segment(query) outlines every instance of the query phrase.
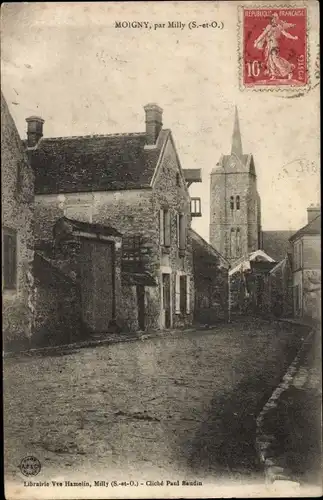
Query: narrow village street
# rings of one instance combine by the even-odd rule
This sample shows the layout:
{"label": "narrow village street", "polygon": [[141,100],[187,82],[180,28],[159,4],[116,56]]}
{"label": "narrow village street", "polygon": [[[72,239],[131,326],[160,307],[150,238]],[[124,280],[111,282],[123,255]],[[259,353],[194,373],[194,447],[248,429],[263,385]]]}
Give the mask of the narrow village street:
{"label": "narrow village street", "polygon": [[36,480],[52,479],[56,477],[73,478],[79,473],[84,479],[96,476],[106,479],[113,474],[142,479],[177,477],[203,478],[208,475],[218,479],[255,481],[262,474],[258,467],[254,445],[255,437],[255,418],[279,381],[297,351],[305,332],[290,324],[257,320],[240,320],[209,330],[179,333],[139,341],[87,348],[53,355],[38,354],[5,359],[4,401],[5,409],[5,457],[7,474],[13,478],[23,479],[18,467],[22,457],[33,455],[41,461],[42,469]]}

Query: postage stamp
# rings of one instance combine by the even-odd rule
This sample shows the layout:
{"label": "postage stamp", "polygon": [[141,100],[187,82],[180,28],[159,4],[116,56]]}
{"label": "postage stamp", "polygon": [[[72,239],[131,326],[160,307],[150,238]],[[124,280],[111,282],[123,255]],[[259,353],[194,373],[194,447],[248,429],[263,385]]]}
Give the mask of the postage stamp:
{"label": "postage stamp", "polygon": [[257,7],[242,7],[240,14],[240,82],[243,88],[272,88],[278,87],[285,88],[306,87],[308,83],[307,23],[307,7],[298,8],[292,7],[267,8]]}

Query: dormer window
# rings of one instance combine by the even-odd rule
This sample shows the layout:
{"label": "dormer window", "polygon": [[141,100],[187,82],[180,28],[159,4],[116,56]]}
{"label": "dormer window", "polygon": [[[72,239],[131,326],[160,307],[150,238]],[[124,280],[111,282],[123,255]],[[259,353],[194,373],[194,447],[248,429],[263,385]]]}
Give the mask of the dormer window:
{"label": "dormer window", "polygon": [[239,210],[240,210],[240,197],[238,194],[236,197],[236,209]]}

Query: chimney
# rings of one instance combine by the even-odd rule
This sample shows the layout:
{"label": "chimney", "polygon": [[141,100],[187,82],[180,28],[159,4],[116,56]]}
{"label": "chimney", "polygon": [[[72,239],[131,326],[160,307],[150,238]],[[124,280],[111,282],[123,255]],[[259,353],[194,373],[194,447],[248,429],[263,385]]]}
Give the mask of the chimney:
{"label": "chimney", "polygon": [[145,106],[144,107],[146,118],[146,139],[148,145],[155,145],[160,132],[162,128],[162,116],[163,110],[157,104],[152,103]]}
{"label": "chimney", "polygon": [[26,117],[27,127],[27,141],[28,147],[35,147],[43,135],[43,126],[44,120],[41,118],[36,116],[32,116],[27,118]]}
{"label": "chimney", "polygon": [[319,205],[311,204],[307,209],[308,219],[308,223],[309,223],[319,215],[320,215],[321,210]]}

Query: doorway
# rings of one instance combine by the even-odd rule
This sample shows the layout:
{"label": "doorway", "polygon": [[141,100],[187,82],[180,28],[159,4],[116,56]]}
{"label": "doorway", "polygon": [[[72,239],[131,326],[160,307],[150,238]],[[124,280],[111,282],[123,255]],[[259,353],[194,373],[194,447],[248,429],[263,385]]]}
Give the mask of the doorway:
{"label": "doorway", "polygon": [[162,274],[162,297],[163,311],[162,309],[164,320],[164,327],[167,329],[171,327],[171,302],[170,281],[170,274]]}
{"label": "doorway", "polygon": [[145,290],[144,286],[138,284],[136,288],[137,302],[138,322],[139,330],[144,331],[145,329]]}
{"label": "doorway", "polygon": [[82,239],[81,271],[82,309],[83,320],[92,331],[97,332],[107,332],[110,321],[115,317],[115,295],[114,284],[115,274],[113,245],[109,242],[91,241],[92,240]]}

